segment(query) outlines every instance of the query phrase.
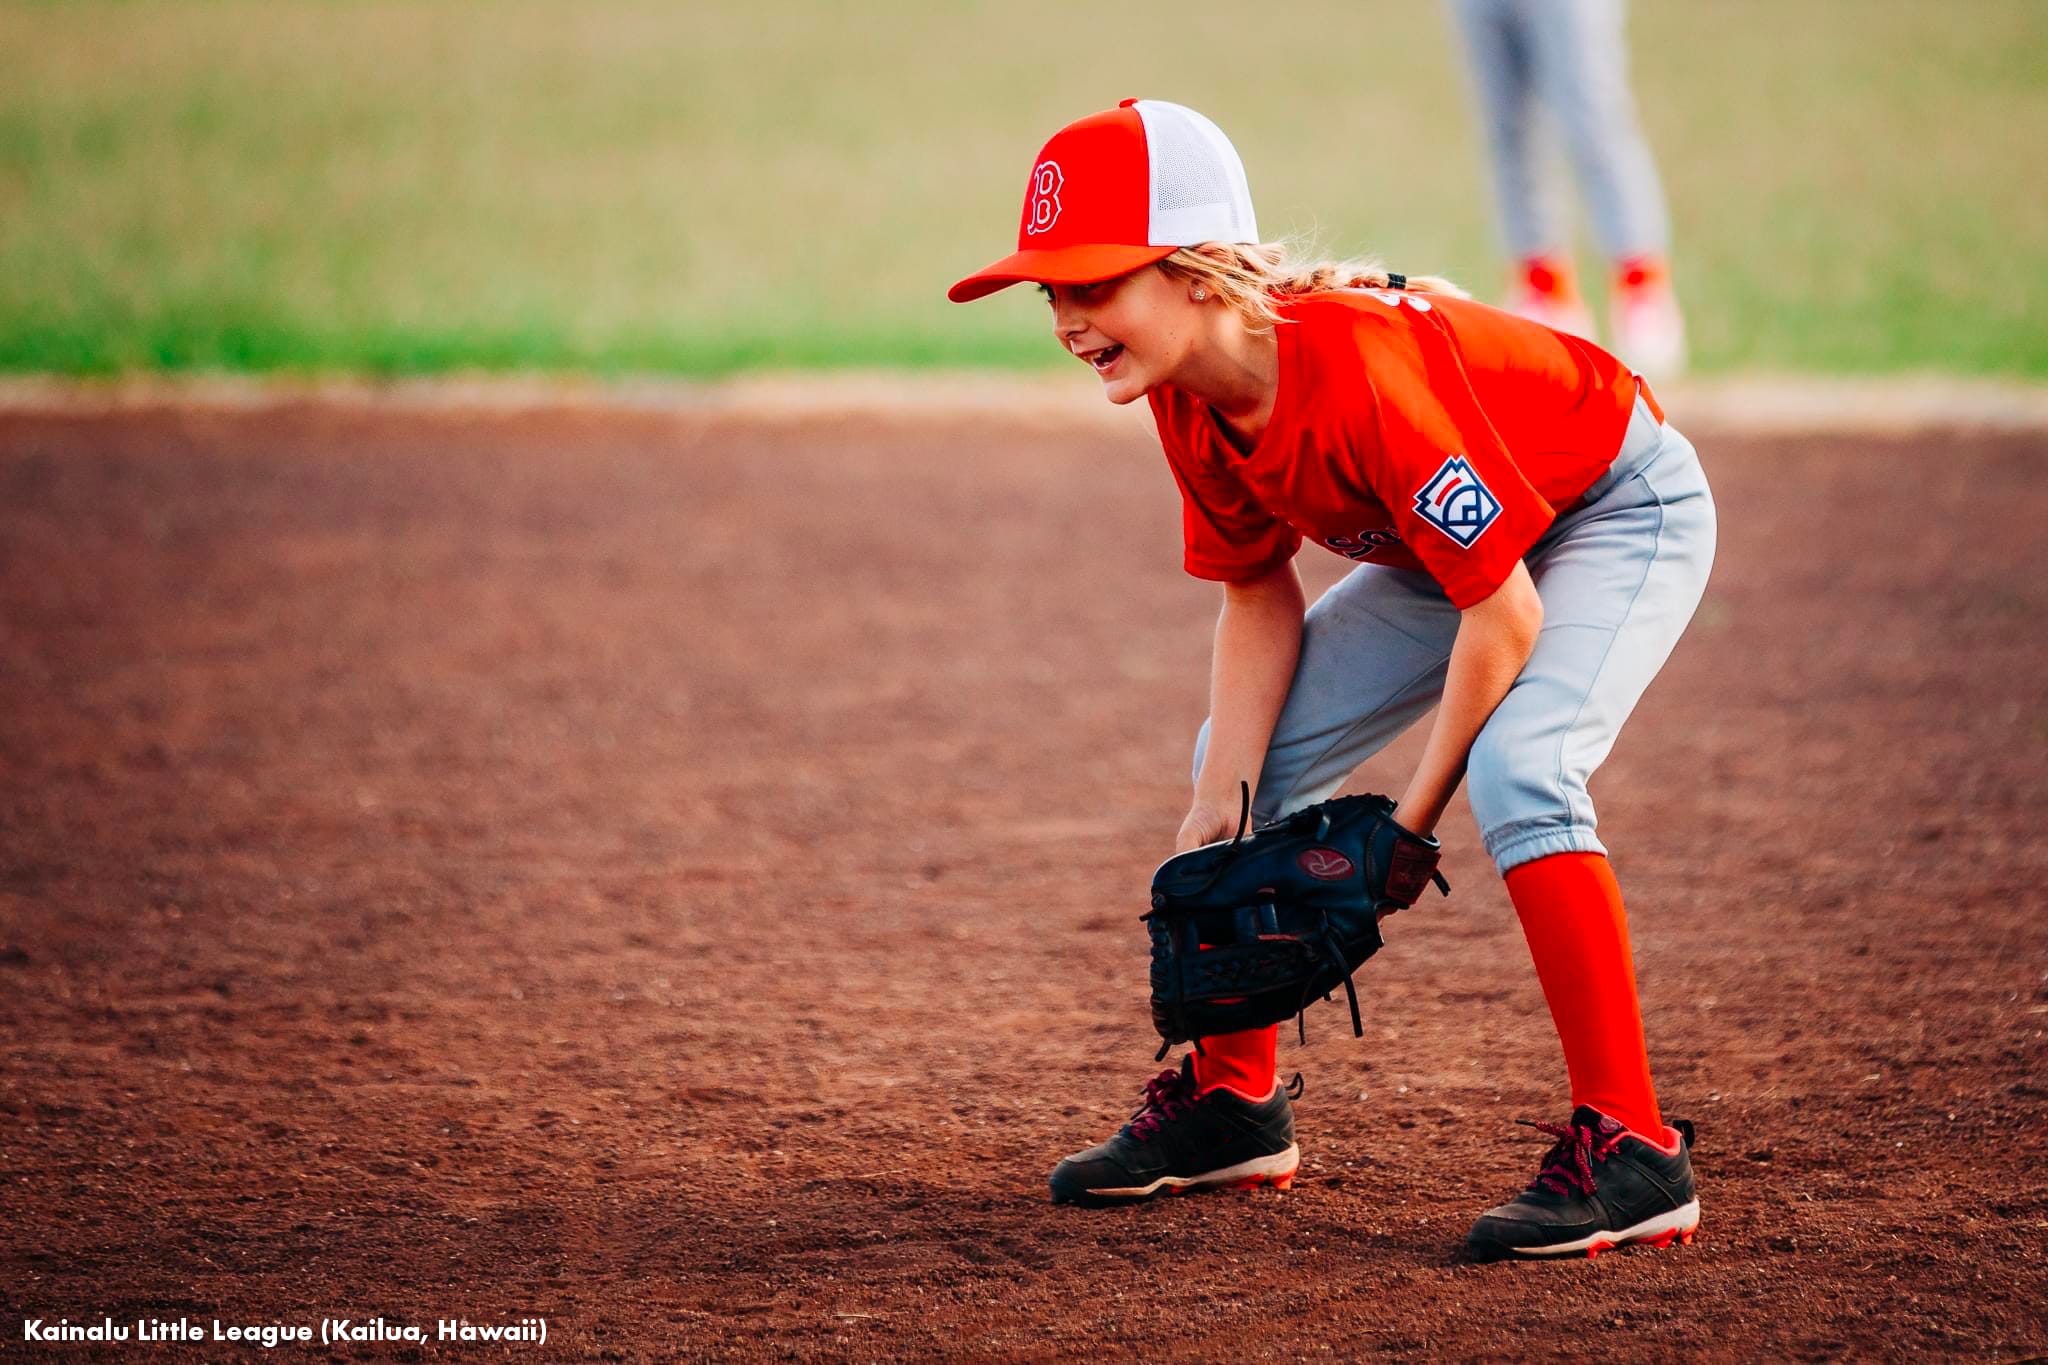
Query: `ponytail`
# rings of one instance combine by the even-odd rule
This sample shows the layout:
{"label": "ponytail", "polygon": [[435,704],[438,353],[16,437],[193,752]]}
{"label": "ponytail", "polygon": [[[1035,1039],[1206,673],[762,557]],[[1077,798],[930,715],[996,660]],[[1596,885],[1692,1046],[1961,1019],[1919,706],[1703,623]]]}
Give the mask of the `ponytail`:
{"label": "ponytail", "polygon": [[1265,330],[1282,320],[1277,307],[1290,297],[1338,289],[1400,289],[1465,298],[1466,292],[1442,277],[1394,275],[1375,259],[1297,262],[1288,243],[1240,244],[1209,243],[1176,250],[1158,264],[1168,276],[1204,284],[1256,330]]}

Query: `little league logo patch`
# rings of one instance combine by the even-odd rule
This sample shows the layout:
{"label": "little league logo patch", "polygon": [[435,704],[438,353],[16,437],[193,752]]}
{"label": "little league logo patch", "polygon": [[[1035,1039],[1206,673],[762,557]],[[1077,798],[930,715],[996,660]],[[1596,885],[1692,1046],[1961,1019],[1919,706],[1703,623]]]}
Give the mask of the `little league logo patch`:
{"label": "little league logo patch", "polygon": [[1421,518],[1437,528],[1462,547],[1470,547],[1498,517],[1502,506],[1462,455],[1446,460],[1435,474],[1415,495],[1415,510]]}
{"label": "little league logo patch", "polygon": [[1053,226],[1061,210],[1059,194],[1064,182],[1061,170],[1056,162],[1047,160],[1036,167],[1033,173],[1030,200],[1030,220],[1026,230],[1030,235],[1045,232]]}

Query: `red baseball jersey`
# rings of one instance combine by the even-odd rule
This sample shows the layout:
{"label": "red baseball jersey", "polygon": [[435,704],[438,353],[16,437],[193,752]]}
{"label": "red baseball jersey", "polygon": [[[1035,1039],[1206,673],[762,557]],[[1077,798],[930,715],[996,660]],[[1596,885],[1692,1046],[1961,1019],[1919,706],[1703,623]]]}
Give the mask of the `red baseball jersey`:
{"label": "red baseball jersey", "polygon": [[1148,394],[1162,443],[1183,496],[1185,567],[1192,576],[1228,582],[1254,578],[1288,561],[1306,537],[1347,558],[1428,572],[1461,610],[1492,595],[1558,514],[1572,504],[1610,466],[1624,439],[1640,382],[1624,364],[1593,344],[1477,302],[1409,291],[1356,289],[1307,295],[1286,301],[1278,329],[1279,391],[1272,419],[1253,451],[1242,453],[1223,433],[1207,404],[1167,384]]}

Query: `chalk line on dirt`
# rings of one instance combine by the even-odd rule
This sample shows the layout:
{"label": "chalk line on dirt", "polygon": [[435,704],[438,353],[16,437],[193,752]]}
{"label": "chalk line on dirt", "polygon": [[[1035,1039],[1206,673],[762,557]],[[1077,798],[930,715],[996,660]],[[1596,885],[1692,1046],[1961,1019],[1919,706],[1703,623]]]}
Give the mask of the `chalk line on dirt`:
{"label": "chalk line on dirt", "polygon": [[[1120,409],[1103,402],[1086,376],[1064,374],[824,372],[762,374],[712,382],[649,378],[611,380],[543,375],[467,376],[382,381],[355,377],[144,376],[103,379],[32,376],[0,377],[0,415],[79,415],[173,408],[220,413],[306,406],[444,415],[615,411],[722,417],[769,423],[855,417],[1022,420],[1059,425],[1150,427],[1143,404]],[[1750,376],[1689,380],[1657,387],[1673,420],[1722,430],[1762,434],[1893,434],[1940,428],[2048,432],[2048,384],[1929,375],[1860,378]]]}

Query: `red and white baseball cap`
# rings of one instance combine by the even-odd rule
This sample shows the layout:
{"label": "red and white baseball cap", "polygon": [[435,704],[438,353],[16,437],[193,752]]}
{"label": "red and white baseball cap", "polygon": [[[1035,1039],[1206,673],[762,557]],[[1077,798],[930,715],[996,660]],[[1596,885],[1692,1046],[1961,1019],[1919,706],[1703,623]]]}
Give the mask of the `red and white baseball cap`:
{"label": "red and white baseball cap", "polygon": [[1223,132],[1202,114],[1175,103],[1135,99],[1062,128],[1043,148],[1034,165],[1023,208],[1016,251],[953,285],[947,295],[955,302],[968,302],[1019,282],[1088,283],[1120,275],[1167,257],[1176,248],[1211,242],[1255,243],[1259,238],[1242,160]]}

